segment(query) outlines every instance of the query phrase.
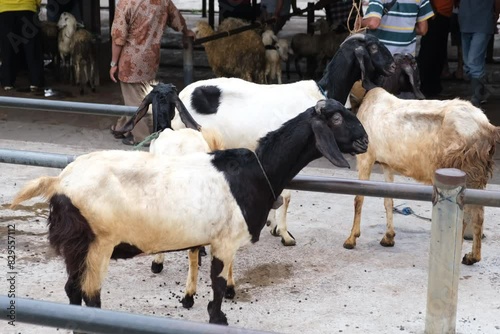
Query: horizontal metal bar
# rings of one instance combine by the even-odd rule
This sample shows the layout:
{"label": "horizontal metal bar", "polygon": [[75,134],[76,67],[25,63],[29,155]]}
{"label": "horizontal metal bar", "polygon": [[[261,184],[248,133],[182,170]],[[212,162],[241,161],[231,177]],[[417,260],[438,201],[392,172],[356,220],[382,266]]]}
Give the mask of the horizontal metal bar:
{"label": "horizontal metal bar", "polygon": [[0,148],[0,163],[5,163],[27,165],[42,167],[60,168],[64,168],[77,157],[74,155],[70,155],[51,153],[28,151],[21,150],[3,149]]}
{"label": "horizontal metal bar", "polygon": [[0,296],[0,304],[2,319],[8,321],[15,319],[16,322],[68,329],[80,332],[107,334],[125,333],[130,334],[194,334],[257,334],[262,332],[244,329],[183,320],[172,319],[164,317],[156,317],[94,308],[21,298],[10,299],[6,296]]}
{"label": "horizontal metal bar", "polygon": [[133,116],[137,109],[137,107],[117,105],[90,103],[74,102],[51,100],[26,98],[6,97],[0,97],[0,107],[42,110],[56,112],[60,112],[84,114],[110,116]]}
{"label": "horizontal metal bar", "polygon": [[[359,195],[375,197],[384,197],[423,201],[431,201],[432,197],[433,187],[425,185],[400,183],[393,183],[374,181],[367,181],[329,177],[297,175],[290,183],[287,188],[295,190],[353,195]],[[18,150],[0,149],[0,163],[7,163],[29,165],[44,167],[64,168],[68,164],[74,160],[76,156],[50,153],[35,152]],[[483,205],[493,207],[500,207],[500,192],[494,191],[471,189],[464,190],[465,197],[465,204]]]}

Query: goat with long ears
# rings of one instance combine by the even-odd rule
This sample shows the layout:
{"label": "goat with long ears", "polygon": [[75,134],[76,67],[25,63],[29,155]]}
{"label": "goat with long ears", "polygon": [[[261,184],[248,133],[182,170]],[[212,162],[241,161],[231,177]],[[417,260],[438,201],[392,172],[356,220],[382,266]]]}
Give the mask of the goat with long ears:
{"label": "goat with long ears", "polygon": [[178,96],[176,87],[172,84],[167,84],[161,83],[154,86],[153,90],[145,97],[136,112],[122,128],[113,130],[114,133],[120,133],[122,134],[131,131],[134,127],[147,113],[150,105],[152,104],[153,124],[153,133],[168,128],[172,128],[171,122],[175,115],[175,107],[179,112],[179,116],[186,127],[199,131],[201,127],[193,118],[187,110],[183,103]]}

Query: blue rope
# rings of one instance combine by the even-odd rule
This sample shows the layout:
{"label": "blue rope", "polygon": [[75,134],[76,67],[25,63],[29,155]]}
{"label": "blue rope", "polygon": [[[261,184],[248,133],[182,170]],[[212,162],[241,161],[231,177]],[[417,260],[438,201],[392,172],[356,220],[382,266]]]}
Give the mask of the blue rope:
{"label": "blue rope", "polygon": [[392,211],[406,216],[411,215],[413,215],[418,218],[428,221],[432,221],[432,219],[418,215],[409,207],[404,207],[401,209],[396,208],[398,207],[394,207]]}

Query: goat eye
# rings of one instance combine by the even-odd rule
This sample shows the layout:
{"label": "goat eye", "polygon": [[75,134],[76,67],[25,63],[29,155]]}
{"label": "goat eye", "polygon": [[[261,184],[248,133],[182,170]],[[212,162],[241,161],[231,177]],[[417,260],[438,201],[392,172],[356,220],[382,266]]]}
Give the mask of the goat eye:
{"label": "goat eye", "polygon": [[370,44],[369,50],[371,54],[372,52],[372,54],[377,52],[378,50],[378,48],[376,44],[372,44],[371,46]]}
{"label": "goat eye", "polygon": [[335,113],[332,117],[332,120],[333,124],[337,126],[342,124],[343,122],[343,118],[339,113]]}

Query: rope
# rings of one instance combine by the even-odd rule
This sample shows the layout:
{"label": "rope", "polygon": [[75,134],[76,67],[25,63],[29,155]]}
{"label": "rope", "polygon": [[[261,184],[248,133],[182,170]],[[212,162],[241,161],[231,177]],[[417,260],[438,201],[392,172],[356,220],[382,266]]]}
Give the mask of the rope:
{"label": "rope", "polygon": [[402,204],[393,208],[393,212],[395,212],[406,216],[408,215],[412,215],[418,218],[428,221],[432,221],[432,219],[418,215],[409,207],[403,207],[402,209],[398,209],[398,206],[404,205]]}
{"label": "rope", "polygon": [[[361,11],[356,1],[357,0],[352,0],[352,2],[353,4],[349,13],[348,20],[347,22],[350,22],[353,11],[356,10],[356,18],[355,22],[362,20],[361,13]],[[361,27],[358,29],[351,29],[348,23],[348,29],[351,35],[357,33],[359,33],[367,29],[367,27]]]}
{"label": "rope", "polygon": [[277,200],[277,198],[271,184],[263,167],[257,155],[254,151],[252,151],[254,154],[260,167],[267,182],[272,194],[275,201]]}
{"label": "rope", "polygon": [[133,147],[134,150],[138,150],[151,142],[152,140],[157,139],[162,131],[159,131],[155,132],[146,137],[144,140],[137,144]]}

